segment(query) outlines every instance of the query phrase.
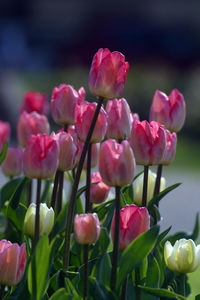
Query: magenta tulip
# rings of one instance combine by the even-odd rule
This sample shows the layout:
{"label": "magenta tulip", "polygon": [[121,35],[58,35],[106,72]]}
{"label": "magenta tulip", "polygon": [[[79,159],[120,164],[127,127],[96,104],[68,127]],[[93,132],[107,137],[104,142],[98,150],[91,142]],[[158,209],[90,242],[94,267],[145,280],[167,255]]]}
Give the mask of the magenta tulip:
{"label": "magenta tulip", "polygon": [[90,200],[92,203],[99,204],[103,202],[107,199],[110,190],[109,186],[104,183],[101,176],[99,172],[95,172],[91,174],[91,183],[97,183],[90,187]]}
{"label": "magenta tulip", "polygon": [[87,213],[89,214],[84,214],[78,215],[76,214],[74,221],[74,236],[76,240],[79,244],[94,244],[98,240],[100,232],[100,223],[98,217],[96,213],[90,214],[92,213]]}
{"label": "magenta tulip", "polygon": [[0,153],[2,152],[4,144],[9,138],[10,134],[10,126],[8,122],[0,121]]}
{"label": "magenta tulip", "polygon": [[49,111],[49,105],[47,96],[45,94],[34,91],[29,91],[25,93],[23,101],[21,108],[21,112],[25,111],[28,113],[30,113],[34,111],[38,113],[43,115],[47,115]]}
{"label": "magenta tulip", "polygon": [[19,147],[8,147],[8,148],[5,159],[2,164],[2,171],[4,174],[5,175],[9,177],[18,176],[22,173],[23,169],[23,152],[21,148]]}

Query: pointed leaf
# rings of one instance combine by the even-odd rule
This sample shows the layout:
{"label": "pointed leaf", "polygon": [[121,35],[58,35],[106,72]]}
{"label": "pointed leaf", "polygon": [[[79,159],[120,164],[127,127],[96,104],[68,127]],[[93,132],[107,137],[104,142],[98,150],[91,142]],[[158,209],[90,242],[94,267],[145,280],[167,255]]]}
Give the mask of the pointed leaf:
{"label": "pointed leaf", "polygon": [[6,156],[8,146],[8,142],[6,141],[4,144],[2,151],[0,154],[0,166],[1,164],[4,160]]}
{"label": "pointed leaf", "polygon": [[187,299],[183,296],[175,293],[169,290],[156,288],[152,288],[144,286],[139,286],[142,290],[152,295],[153,295],[166,298],[171,299],[176,299],[185,300]]}

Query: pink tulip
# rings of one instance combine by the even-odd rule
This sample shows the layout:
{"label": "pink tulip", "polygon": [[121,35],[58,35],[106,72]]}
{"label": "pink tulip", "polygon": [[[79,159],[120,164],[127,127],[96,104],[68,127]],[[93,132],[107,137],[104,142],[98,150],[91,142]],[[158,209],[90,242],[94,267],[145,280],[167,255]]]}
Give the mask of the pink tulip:
{"label": "pink tulip", "polygon": [[[122,209],[120,211],[120,219],[119,240],[119,250],[123,250],[139,235],[146,231],[150,228],[150,217],[148,211],[146,207],[139,207],[133,204],[129,205],[127,205]],[[115,214],[114,214],[111,226],[111,233],[112,239],[114,242],[115,222]]]}
{"label": "pink tulip", "polygon": [[[94,114],[96,109],[97,103],[91,103],[84,101],[80,104],[82,105],[77,105],[75,109],[75,125],[76,131],[80,140],[83,142],[85,142]],[[95,127],[90,141],[92,143],[98,143],[100,142],[104,139],[107,127],[107,116],[105,110],[101,108],[99,113]]]}
{"label": "pink tulip", "polygon": [[10,126],[8,122],[6,122],[0,121],[0,153],[2,152],[4,144],[9,138],[10,134]]}
{"label": "pink tulip", "polygon": [[51,134],[51,136],[54,140],[58,142],[60,150],[59,153],[59,162],[58,169],[62,171],[72,170],[76,164],[78,151],[77,146],[72,136],[69,134],[63,131],[56,134],[54,133]]}
{"label": "pink tulip", "polygon": [[116,100],[118,99],[110,100],[108,101],[106,106],[107,118],[108,125],[106,134],[107,138],[110,138],[115,139],[120,141],[129,137],[131,133],[131,120],[130,115],[131,113],[130,108],[127,102],[123,97],[122,99]]}
{"label": "pink tulip", "polygon": [[67,132],[68,133],[72,136],[74,141],[76,144],[77,146],[78,142],[78,136],[74,125],[70,125],[69,127],[68,125]]}
{"label": "pink tulip", "polygon": [[27,142],[29,138],[32,134],[35,135],[40,133],[43,134],[49,134],[50,130],[50,126],[47,118],[43,115],[41,115],[36,112],[28,113],[24,111],[21,115],[18,121],[17,128],[17,134],[19,143],[23,148],[26,147]]}
{"label": "pink tulip", "polygon": [[176,133],[170,133],[170,131],[166,130],[166,146],[162,160],[160,164],[164,165],[168,165],[172,163],[175,157],[176,149],[177,140],[177,136]]}
{"label": "pink tulip", "polygon": [[27,177],[45,179],[53,177],[57,169],[59,161],[59,147],[57,142],[52,138],[46,135],[42,134],[32,135],[29,139],[26,147],[24,153],[24,172]]}
{"label": "pink tulip", "polygon": [[153,121],[149,123],[146,121],[134,121],[131,134],[129,141],[134,153],[137,164],[142,165],[156,165],[160,163],[164,154],[165,149],[166,145],[166,139],[165,128],[158,123]]}
{"label": "pink tulip", "polygon": [[77,104],[79,105],[85,100],[86,92],[84,88],[85,87],[80,87],[80,89],[78,91],[79,96]]}
{"label": "pink tulip", "polygon": [[109,49],[101,49],[94,55],[90,71],[89,78],[89,88],[92,94],[96,96],[102,97],[106,99],[110,99],[119,98],[124,88],[129,67],[128,61],[126,63],[124,55],[116,51],[111,53]]}
{"label": "pink tulip", "polygon": [[78,93],[71,85],[62,84],[54,88],[52,95],[51,104],[51,108],[52,116],[55,122],[56,123],[60,125],[70,125],[74,124],[74,115],[75,107],[78,101],[79,97],[80,97]]}
{"label": "pink tulip", "polygon": [[38,113],[43,115],[47,115],[49,111],[49,105],[47,96],[45,94],[34,91],[29,91],[25,93],[23,101],[21,108],[21,112],[25,111],[28,113],[30,113],[34,111]]}
{"label": "pink tulip", "polygon": [[159,122],[164,125],[165,125],[166,129],[170,130],[172,132],[176,132],[180,131],[184,123],[185,119],[186,110],[184,98],[182,94],[176,89],[174,89],[169,96],[169,97],[164,93],[158,90],[157,89],[154,95],[152,105],[150,111],[150,121],[154,120]]}
{"label": "pink tulip", "polygon": [[125,186],[132,183],[134,178],[135,164],[135,160],[132,149],[129,144],[126,140],[119,144],[114,140],[110,139],[102,143],[101,145],[99,157],[99,170],[102,178],[105,183],[110,186]]}
{"label": "pink tulip", "polygon": [[100,232],[100,223],[98,217],[96,213],[90,213],[86,214],[77,215],[77,213],[74,220],[74,236],[76,240],[79,244],[93,244],[98,240]]}
{"label": "pink tulip", "polygon": [[0,243],[0,284],[5,285],[11,286],[16,285],[20,282],[24,274],[25,269],[26,265],[26,250],[25,243],[24,243],[20,246],[16,243],[13,244],[9,241],[5,240],[1,240]]}
{"label": "pink tulip", "polygon": [[21,148],[19,147],[8,147],[8,148],[5,159],[2,164],[2,171],[6,176],[10,177],[17,176],[21,174],[23,169],[23,152]]}
{"label": "pink tulip", "polygon": [[[97,166],[97,164],[99,156],[100,147],[100,143],[94,143],[96,144],[92,144],[92,148],[91,161],[91,168],[93,168]],[[83,143],[79,141],[78,142],[78,153],[77,164],[79,163],[80,157],[83,149],[84,143]],[[88,157],[87,153],[86,156],[83,167],[85,170],[87,167],[87,155]]]}
{"label": "pink tulip", "polygon": [[101,176],[99,172],[95,172],[91,174],[91,183],[93,183],[98,182],[98,183],[90,187],[90,200],[92,203],[99,204],[103,202],[107,199],[109,192],[110,188],[104,183]]}
{"label": "pink tulip", "polygon": [[132,113],[131,111],[130,115],[131,123],[131,129],[133,125],[134,120],[135,121],[139,121],[140,119],[138,113]]}

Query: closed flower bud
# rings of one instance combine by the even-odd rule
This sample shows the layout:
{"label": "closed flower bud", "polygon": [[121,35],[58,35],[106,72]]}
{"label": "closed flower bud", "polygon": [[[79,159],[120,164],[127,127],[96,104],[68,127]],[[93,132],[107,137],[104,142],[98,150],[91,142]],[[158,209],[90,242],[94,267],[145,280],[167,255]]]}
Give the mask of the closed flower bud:
{"label": "closed flower bud", "polygon": [[6,122],[0,121],[0,153],[2,152],[4,144],[9,138],[10,134],[10,126],[8,122]]}
{"label": "closed flower bud", "polygon": [[43,115],[41,115],[36,112],[28,113],[24,111],[20,116],[17,126],[17,134],[19,143],[23,148],[26,147],[28,140],[31,135],[36,135],[40,133],[43,134],[49,134],[50,132],[50,126],[47,118]]}
{"label": "closed flower bud", "polygon": [[162,160],[160,164],[164,165],[168,165],[172,163],[175,157],[176,151],[177,137],[176,133],[170,133],[167,129],[166,132],[166,146]]}
{"label": "closed flower bud", "polygon": [[27,177],[45,179],[53,177],[57,169],[59,161],[59,147],[56,141],[52,138],[46,135],[39,134],[37,135],[32,135],[29,139],[26,147],[24,153],[24,172]]}
{"label": "closed flower bud", "polygon": [[[40,235],[47,234],[45,235],[49,235],[53,227],[54,221],[54,212],[52,208],[48,208],[46,204],[47,203],[41,203],[40,206]],[[35,229],[35,223],[36,209],[36,205],[35,203],[31,203],[26,213],[24,221],[24,233],[30,237],[32,238],[34,237]]]}
{"label": "closed flower bud", "polygon": [[1,240],[0,243],[0,284],[3,285],[13,286],[18,284],[21,280],[24,274],[25,269],[26,265],[26,247],[24,242],[20,247],[17,243],[13,243],[13,244],[9,241],[5,240]]}
{"label": "closed flower bud", "polygon": [[38,113],[43,115],[47,115],[49,111],[49,105],[47,96],[45,94],[34,91],[29,91],[25,93],[23,101],[21,108],[21,112],[25,111],[28,113],[30,113],[34,111]]}
{"label": "closed flower bud", "polygon": [[[119,250],[123,250],[139,235],[146,231],[150,228],[150,217],[148,211],[146,207],[139,207],[133,204],[131,205],[127,205],[122,209],[120,211],[120,218],[119,239]],[[114,242],[115,224],[115,214],[114,214],[111,226],[111,233],[112,239]]]}
{"label": "closed flower bud", "polygon": [[103,180],[107,185],[112,186],[125,186],[132,183],[134,178],[135,164],[135,159],[131,148],[128,141],[124,141],[120,144],[114,140],[110,139],[102,143],[100,150],[99,159],[99,171]]}
{"label": "closed flower bud", "polygon": [[78,101],[79,97],[80,97],[78,93],[71,85],[62,84],[54,88],[52,95],[51,104],[51,108],[52,116],[55,122],[56,123],[60,125],[70,125],[74,124],[74,115],[75,107]]}
{"label": "closed flower bud", "polygon": [[[97,166],[99,155],[100,147],[100,143],[94,143],[96,144],[92,144],[91,162],[91,168],[93,168]],[[85,143],[83,143],[79,141],[78,142],[78,153],[77,164],[78,164],[80,159],[84,144]],[[88,155],[87,153],[84,161],[83,169],[87,169],[87,159]]]}
{"label": "closed flower bud", "polygon": [[112,52],[108,49],[101,49],[94,55],[90,71],[89,78],[89,88],[92,94],[96,96],[102,97],[106,99],[110,99],[119,98],[124,88],[129,67],[128,61],[126,63],[124,55],[116,51]]}
{"label": "closed flower bud", "polygon": [[90,200],[92,203],[99,204],[103,202],[107,199],[109,192],[110,188],[104,183],[99,172],[95,172],[91,174],[91,183],[93,183],[98,182],[98,183],[90,187]]}
{"label": "closed flower bud", "polygon": [[182,273],[187,273],[194,272],[200,264],[200,245],[196,246],[193,240],[179,239],[181,240],[176,241],[175,245],[173,247],[169,241],[166,242],[164,246],[164,256],[165,262],[168,268],[173,271],[175,272]]}
{"label": "closed flower bud", "polygon": [[146,121],[134,121],[131,134],[129,141],[134,153],[137,165],[155,165],[160,164],[163,157],[166,145],[166,139],[165,128],[158,123],[153,121],[149,123]]}
{"label": "closed flower bud", "polygon": [[8,148],[5,159],[2,164],[2,171],[6,176],[10,177],[17,176],[21,174],[23,169],[23,152],[21,148],[19,147],[8,147]]}
{"label": "closed flower bud", "polygon": [[74,220],[74,236],[76,240],[79,244],[94,244],[98,240],[100,232],[100,223],[98,217],[96,213],[90,213],[86,214],[77,215],[77,213]]}
{"label": "closed flower bud", "polygon": [[[85,142],[87,137],[88,132],[91,125],[92,120],[97,106],[97,103],[93,102],[94,103],[91,103],[84,101],[80,104],[82,105],[77,105],[75,109],[75,126],[78,137],[82,142]],[[95,127],[90,141],[92,143],[98,143],[102,141],[104,139],[107,127],[107,115],[104,109],[102,108],[101,108],[99,113]]]}
{"label": "closed flower bud", "polygon": [[127,102],[123,97],[122,99],[116,100],[118,99],[114,99],[113,101],[109,100],[106,105],[107,119],[108,125],[106,133],[107,138],[115,139],[120,141],[129,137],[131,133],[131,119],[130,115],[131,113],[130,108]]}
{"label": "closed flower bud", "polygon": [[182,94],[176,89],[174,89],[168,97],[165,93],[164,93],[158,90],[156,90],[153,99],[150,111],[150,121],[157,121],[164,125],[165,125],[166,129],[170,130],[172,132],[176,132],[180,131],[184,123],[185,119],[186,110],[184,98]]}
{"label": "closed flower bud", "polygon": [[60,149],[59,154],[59,162],[58,169],[62,171],[72,170],[76,164],[78,151],[77,146],[74,141],[72,136],[69,134],[63,131],[56,134],[54,133],[51,134],[51,136],[54,140],[58,142],[59,148]]}
{"label": "closed flower bud", "polygon": [[[134,203],[139,204],[137,205],[142,205],[143,187],[143,185],[144,173],[143,173],[137,177],[134,181],[133,183],[134,199]],[[156,173],[151,172],[151,170],[149,170],[148,175],[148,179],[147,198],[147,204],[153,197],[156,179]],[[165,189],[166,183],[166,181],[164,177],[161,177],[160,188],[160,192],[161,192]]]}

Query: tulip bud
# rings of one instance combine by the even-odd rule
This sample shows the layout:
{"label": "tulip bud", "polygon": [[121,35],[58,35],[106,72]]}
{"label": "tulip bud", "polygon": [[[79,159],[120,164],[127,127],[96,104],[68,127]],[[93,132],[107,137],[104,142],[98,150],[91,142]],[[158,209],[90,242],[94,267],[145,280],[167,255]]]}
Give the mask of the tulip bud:
{"label": "tulip bud", "polygon": [[5,240],[1,240],[0,243],[0,284],[5,285],[11,286],[16,285],[20,282],[24,274],[25,269],[26,265],[26,247],[24,242],[20,247],[17,243],[12,244],[10,241]]}
{"label": "tulip bud", "polygon": [[[142,205],[143,187],[144,173],[142,173],[135,179],[133,183],[134,199],[134,203],[139,204],[137,205]],[[153,197],[156,179],[156,173],[151,172],[151,170],[149,170],[148,175],[148,179],[147,198],[147,205],[149,202]],[[160,192],[164,190],[166,185],[166,179],[163,177],[161,177],[160,188]]]}
{"label": "tulip bud", "polygon": [[[54,221],[54,211],[52,208],[48,208],[46,204],[47,203],[41,203],[40,206],[40,235],[46,234],[49,235],[53,227]],[[30,237],[32,238],[34,237],[35,229],[35,221],[36,209],[36,205],[35,203],[31,203],[27,210],[24,221],[24,233]]]}
{"label": "tulip bud", "polygon": [[[92,144],[91,162],[91,168],[97,167],[96,166],[98,161],[100,148],[100,143],[94,143],[96,144]],[[78,153],[77,164],[78,164],[80,159],[84,144],[85,143],[80,142],[79,140],[78,143]],[[85,169],[87,169],[87,160],[88,154],[86,154],[86,155],[83,167]]]}
{"label": "tulip bud", "polygon": [[[80,104],[82,105],[77,105],[75,109],[75,126],[78,137],[82,142],[85,142],[87,137],[88,132],[91,125],[92,120],[97,106],[97,103],[93,102],[94,103],[91,103],[84,101]],[[104,109],[102,108],[101,108],[99,113],[95,127],[91,138],[90,143],[97,143],[101,142],[104,138],[106,132],[107,126],[107,115]]]}
{"label": "tulip bud", "polygon": [[114,140],[110,139],[102,143],[101,145],[99,157],[99,170],[102,178],[105,183],[110,186],[124,186],[132,183],[134,178],[135,164],[135,160],[133,152],[129,144],[126,140],[119,144]]}
{"label": "tulip bud", "polygon": [[166,128],[172,132],[176,132],[180,131],[184,123],[185,119],[186,110],[184,98],[182,94],[176,89],[174,89],[169,96],[169,97],[164,93],[158,90],[156,90],[156,91],[153,98],[152,105],[150,111],[150,121],[157,121],[164,125]]}
{"label": "tulip bud", "polygon": [[[122,209],[120,211],[120,218],[119,239],[119,250],[124,250],[137,236],[146,231],[150,228],[150,217],[148,211],[146,207],[139,207],[133,204],[129,205],[127,205]],[[115,214],[114,214],[111,226],[111,233],[112,239],[114,242],[115,224]]]}
{"label": "tulip bud", "polygon": [[116,100],[118,99],[114,99],[113,101],[109,100],[106,105],[107,119],[108,125],[106,134],[107,138],[115,139],[120,141],[129,137],[131,133],[131,120],[130,115],[131,113],[130,108],[127,102],[123,97],[122,99]]}
{"label": "tulip bud", "polygon": [[57,169],[59,161],[59,147],[56,141],[50,137],[46,135],[39,134],[37,135],[32,135],[29,139],[26,147],[24,153],[24,171],[25,175],[31,178],[36,178],[45,179],[53,177]]}
{"label": "tulip bud", "polygon": [[23,148],[26,147],[29,138],[32,134],[35,135],[40,133],[43,134],[49,134],[50,132],[50,126],[47,118],[43,115],[41,115],[36,112],[28,113],[24,111],[20,116],[17,126],[17,134],[19,143]]}
{"label": "tulip bud", "polygon": [[10,134],[10,126],[8,122],[6,122],[0,121],[0,153],[2,152],[4,144],[9,138]]}
{"label": "tulip bud", "polygon": [[23,169],[23,152],[21,148],[19,147],[8,147],[8,148],[5,159],[2,164],[2,170],[5,175],[6,176],[10,177],[17,176],[21,174]]}
{"label": "tulip bud", "polygon": [[21,108],[21,112],[25,111],[28,113],[30,113],[34,111],[38,113],[38,114],[47,115],[49,110],[48,98],[47,97],[45,94],[34,91],[29,91],[25,93],[23,101]]}
{"label": "tulip bud", "polygon": [[168,165],[172,163],[175,157],[176,149],[177,140],[177,136],[176,133],[170,133],[167,129],[166,131],[166,146],[162,160],[160,164],[164,165]]}
{"label": "tulip bud", "polygon": [[62,84],[54,88],[52,95],[51,104],[51,108],[52,116],[55,122],[56,123],[60,125],[67,125],[74,124],[74,115],[75,107],[78,101],[79,97],[80,97],[78,93],[71,85]]}
{"label": "tulip bud", "polygon": [[94,244],[98,240],[100,232],[100,223],[98,217],[96,213],[90,214],[92,213],[87,213],[89,214],[84,214],[78,215],[76,214],[74,221],[74,236],[76,240],[79,244]]}
{"label": "tulip bud", "polygon": [[165,128],[158,123],[153,121],[149,123],[146,121],[134,121],[131,134],[129,141],[134,153],[137,165],[155,165],[160,164],[163,157],[166,145],[166,139]]}
{"label": "tulip bud", "polygon": [[77,104],[79,105],[85,100],[86,92],[84,88],[85,87],[80,87],[80,89],[78,91],[79,96]]}
{"label": "tulip bud", "polygon": [[92,203],[99,204],[103,202],[107,199],[109,192],[110,188],[104,183],[99,172],[95,172],[91,174],[91,183],[93,183],[98,182],[98,183],[90,187],[90,200]]}
{"label": "tulip bud", "polygon": [[59,162],[58,169],[62,171],[72,170],[74,167],[76,163],[77,159],[77,154],[78,152],[77,147],[71,135],[65,132],[60,132],[56,134],[52,132],[51,136],[56,142],[57,140],[60,149],[59,154]]}
{"label": "tulip bud", "polygon": [[140,119],[138,113],[132,113],[131,111],[130,115],[131,125],[131,129],[133,125],[134,120],[135,121],[139,121]]}
{"label": "tulip bud", "polygon": [[169,241],[165,242],[164,249],[164,256],[165,262],[168,268],[173,271],[175,272],[182,273],[188,273],[193,272],[197,269],[200,264],[200,245],[196,246],[193,240],[180,239],[179,241],[178,239],[173,247]]}
{"label": "tulip bud", "polygon": [[111,53],[109,49],[101,49],[94,55],[90,71],[89,78],[89,88],[92,94],[96,96],[105,98],[106,99],[110,99],[119,98],[124,88],[129,67],[128,61],[126,63],[124,55],[116,51]]}

